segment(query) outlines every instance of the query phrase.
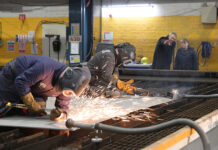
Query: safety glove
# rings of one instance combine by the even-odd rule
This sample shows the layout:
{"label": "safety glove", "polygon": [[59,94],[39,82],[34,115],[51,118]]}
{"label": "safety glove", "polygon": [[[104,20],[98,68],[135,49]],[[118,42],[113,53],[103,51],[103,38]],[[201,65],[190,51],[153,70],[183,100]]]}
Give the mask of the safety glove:
{"label": "safety glove", "polygon": [[50,113],[50,120],[57,121],[66,120],[68,115],[67,112],[61,109],[57,108],[53,109],[52,109]]}
{"label": "safety glove", "polygon": [[113,74],[115,75],[113,75],[116,80],[117,78],[117,88],[120,90],[132,95],[132,93],[133,95],[136,90],[136,88],[130,85],[135,81],[132,79],[126,82],[122,81],[118,79],[117,75]]}
{"label": "safety glove", "polygon": [[[136,90],[137,89],[129,84],[129,81],[125,82],[120,80],[117,81],[117,86],[119,90],[124,91],[127,93],[133,95],[131,94],[135,94],[134,93]],[[130,81],[131,84],[133,82],[131,81]]]}
{"label": "safety glove", "polygon": [[44,108],[46,108],[46,102],[44,101],[39,101],[41,102],[36,102],[41,106],[42,110]]}
{"label": "safety glove", "polygon": [[22,97],[21,98],[23,102],[27,107],[30,111],[37,113],[45,113],[45,110],[43,109],[42,108],[40,104],[41,103],[37,103],[34,98],[31,92],[29,92],[29,93]]}

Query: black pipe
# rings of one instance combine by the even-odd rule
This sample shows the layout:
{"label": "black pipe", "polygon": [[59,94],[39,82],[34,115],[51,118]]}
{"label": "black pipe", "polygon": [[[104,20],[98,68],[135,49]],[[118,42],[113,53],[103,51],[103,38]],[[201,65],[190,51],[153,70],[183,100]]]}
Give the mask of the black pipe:
{"label": "black pipe", "polygon": [[184,95],[181,97],[186,98],[218,98],[218,94],[213,94],[209,95]]}
{"label": "black pipe", "polygon": [[103,41],[102,40],[102,12],[103,2],[104,1],[100,0],[100,8],[101,6],[100,11],[100,35],[99,42]]}
{"label": "black pipe", "polygon": [[198,133],[202,141],[204,150],[210,150],[210,144],[209,140],[207,136],[201,128],[201,127],[197,125],[194,121],[190,120],[191,119],[179,118],[181,119],[176,119],[166,122],[148,127],[134,128],[125,128],[112,126],[99,123],[93,124],[87,124],[76,122],[71,119],[68,119],[66,122],[66,127],[68,128],[77,127],[87,129],[96,129],[109,131],[124,134],[139,134],[152,132],[158,130],[159,130],[176,125],[181,124],[190,126],[190,127],[195,129]]}

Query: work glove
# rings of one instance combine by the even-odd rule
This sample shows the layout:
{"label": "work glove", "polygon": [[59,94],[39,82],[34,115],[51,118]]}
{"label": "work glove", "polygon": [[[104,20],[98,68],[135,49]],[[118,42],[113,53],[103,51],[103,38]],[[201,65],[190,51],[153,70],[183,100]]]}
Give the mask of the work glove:
{"label": "work glove", "polygon": [[56,109],[52,109],[50,113],[50,120],[56,121],[65,120],[67,119],[67,114],[68,116],[67,112],[58,108],[54,108]]}
{"label": "work glove", "polygon": [[132,79],[126,82],[122,81],[118,79],[117,75],[113,74],[115,75],[113,75],[116,80],[117,78],[117,88],[120,90],[132,95],[132,93],[133,95],[136,90],[136,88],[130,85],[135,81]]}
{"label": "work glove", "polygon": [[117,82],[117,88],[122,91],[126,91],[125,92],[132,95],[132,93],[133,95],[136,90],[136,88],[132,86],[131,87],[131,83],[135,82],[132,80],[130,80],[126,82],[119,80]]}
{"label": "work glove", "polygon": [[31,92],[29,92],[29,93],[22,97],[21,98],[23,102],[27,107],[30,111],[37,113],[45,113],[45,110],[43,109],[42,108],[40,104],[41,103],[37,103],[34,98]]}

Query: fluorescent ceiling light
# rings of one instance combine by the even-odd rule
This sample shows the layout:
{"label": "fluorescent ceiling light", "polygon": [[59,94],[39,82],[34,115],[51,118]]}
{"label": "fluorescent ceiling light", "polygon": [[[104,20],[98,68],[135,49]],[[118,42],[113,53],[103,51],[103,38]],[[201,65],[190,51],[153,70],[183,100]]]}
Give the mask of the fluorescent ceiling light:
{"label": "fluorescent ceiling light", "polygon": [[157,16],[158,14],[158,7],[156,5],[152,4],[148,4],[144,5],[116,5],[105,7],[103,7],[103,16],[106,17],[108,17],[111,13],[113,17],[146,17]]}

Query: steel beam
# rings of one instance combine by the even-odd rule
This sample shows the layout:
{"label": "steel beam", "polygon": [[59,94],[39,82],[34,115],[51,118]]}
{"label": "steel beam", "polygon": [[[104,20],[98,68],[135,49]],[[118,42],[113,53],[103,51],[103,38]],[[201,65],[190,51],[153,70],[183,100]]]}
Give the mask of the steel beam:
{"label": "steel beam", "polygon": [[129,80],[131,79],[143,81],[158,81],[173,82],[190,82],[205,83],[218,83],[218,78],[193,78],[189,77],[191,78],[185,77],[156,77],[148,76],[150,77],[144,76],[139,76],[121,75],[119,78],[122,80]]}
{"label": "steel beam", "polygon": [[211,78],[218,78],[218,72],[201,71],[183,70],[164,70],[150,69],[146,69],[128,68],[119,68],[119,71],[120,75],[125,75],[140,76],[144,76],[161,77],[189,77],[194,78],[198,77]]}
{"label": "steel beam", "polygon": [[189,82],[208,83],[217,83],[218,81],[218,72],[199,71],[185,70],[164,70],[150,69],[146,69],[128,68],[119,68],[120,79],[127,80],[132,79],[144,81],[161,81],[180,82]]}

